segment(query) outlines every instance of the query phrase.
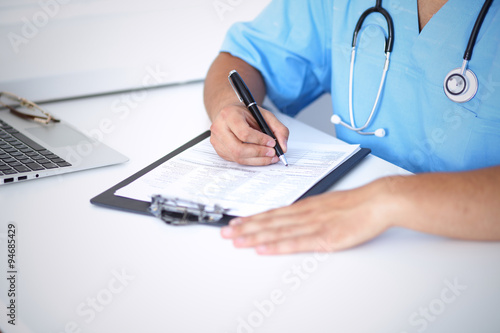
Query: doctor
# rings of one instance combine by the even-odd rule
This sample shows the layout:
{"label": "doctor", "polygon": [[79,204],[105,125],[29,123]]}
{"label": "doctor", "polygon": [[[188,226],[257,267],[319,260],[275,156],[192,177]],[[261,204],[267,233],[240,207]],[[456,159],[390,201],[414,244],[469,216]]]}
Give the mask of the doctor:
{"label": "doctor", "polygon": [[[226,78],[232,69],[239,71],[260,106],[266,94],[283,113],[293,116],[324,92],[331,92],[337,136],[342,140],[371,148],[374,154],[411,171],[417,175],[385,177],[355,190],[327,193],[303,200],[293,205],[245,218],[237,218],[221,231],[223,237],[231,239],[236,247],[254,247],[259,254],[278,254],[311,251],[334,251],[346,249],[370,240],[391,227],[398,226],[433,234],[469,240],[500,240],[500,2],[493,2],[484,12],[484,0],[454,0],[384,1],[366,0],[295,1],[275,0],[252,22],[235,24],[228,33],[221,51],[207,74],[204,95],[207,112],[212,121],[211,143],[221,157],[243,164],[264,165],[277,162],[272,138],[260,132],[252,117],[239,101]],[[289,131],[269,111],[261,110],[285,153]],[[355,38],[352,34],[361,15],[371,7],[377,8],[364,19]],[[478,29],[473,28],[482,12],[482,21]],[[352,59],[353,39],[356,45],[356,56]],[[476,38],[470,38],[476,29]]]}

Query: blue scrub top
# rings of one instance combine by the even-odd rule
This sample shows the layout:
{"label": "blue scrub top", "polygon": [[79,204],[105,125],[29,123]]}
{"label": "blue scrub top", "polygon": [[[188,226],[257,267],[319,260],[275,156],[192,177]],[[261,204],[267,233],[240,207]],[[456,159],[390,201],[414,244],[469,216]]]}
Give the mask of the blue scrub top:
{"label": "blue scrub top", "polygon": [[[469,67],[478,76],[479,88],[475,97],[468,102],[459,104],[449,100],[443,90],[444,79],[450,70],[462,66],[463,56],[472,28],[484,1],[476,0],[449,0],[419,33],[417,1],[400,0],[396,1],[383,1],[383,5],[393,18],[395,34],[391,61],[379,107],[367,132],[383,127],[388,134],[382,138],[360,135],[341,126],[336,126],[337,136],[342,140],[371,148],[374,154],[413,172],[467,170],[500,164],[500,1],[493,2],[480,31]],[[354,28],[362,12],[375,5],[375,0],[337,1],[275,0],[252,22],[234,24],[229,31],[221,50],[241,58],[260,71],[265,81],[268,96],[282,112],[293,116],[324,92],[331,93],[334,113],[338,114],[345,122],[349,122],[348,94],[351,45]],[[377,93],[385,57],[384,50],[386,23],[381,14],[372,14],[365,21],[363,31],[358,42],[358,49],[354,71],[353,103],[356,126],[362,126],[370,113]]]}

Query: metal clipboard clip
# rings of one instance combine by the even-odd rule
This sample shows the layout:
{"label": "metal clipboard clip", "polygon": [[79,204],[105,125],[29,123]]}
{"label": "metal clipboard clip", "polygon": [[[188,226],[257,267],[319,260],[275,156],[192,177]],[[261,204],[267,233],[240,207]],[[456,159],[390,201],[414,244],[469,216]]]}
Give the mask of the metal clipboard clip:
{"label": "metal clipboard clip", "polygon": [[149,211],[155,216],[161,219],[165,222],[169,224],[178,226],[182,225],[199,224],[209,224],[219,222],[222,218],[224,213],[229,210],[217,205],[206,205],[187,200],[176,198],[169,198],[158,195],[154,195],[150,204]]}

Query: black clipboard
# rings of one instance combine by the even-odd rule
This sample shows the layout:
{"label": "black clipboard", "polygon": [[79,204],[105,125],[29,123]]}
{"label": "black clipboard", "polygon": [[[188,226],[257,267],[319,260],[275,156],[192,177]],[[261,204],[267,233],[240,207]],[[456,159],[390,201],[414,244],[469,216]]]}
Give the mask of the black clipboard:
{"label": "black clipboard", "polygon": [[[180,147],[129,177],[112,187],[91,199],[91,203],[99,206],[131,212],[154,216],[149,211],[150,202],[142,201],[113,195],[117,190],[127,185],[143,175],[149,172],[183,151],[195,145],[210,136],[210,131],[206,131]],[[322,193],[329,189],[334,183],[340,179],[372,151],[367,148],[362,148],[323,178],[300,197],[297,201],[310,196]],[[206,225],[221,226],[227,225],[230,220],[236,216],[225,215],[220,221],[211,223]]]}

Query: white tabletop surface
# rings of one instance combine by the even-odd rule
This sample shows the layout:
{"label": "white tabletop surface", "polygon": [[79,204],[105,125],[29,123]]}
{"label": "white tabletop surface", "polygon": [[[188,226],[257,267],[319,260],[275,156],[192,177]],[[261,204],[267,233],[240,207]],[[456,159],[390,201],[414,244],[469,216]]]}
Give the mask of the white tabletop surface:
{"label": "white tabletop surface", "polygon": [[[152,217],[93,206],[90,199],[163,156],[209,128],[210,123],[202,104],[202,83],[133,92],[49,104],[46,108],[81,129],[100,137],[107,144],[129,157],[130,161],[124,164],[8,185],[0,187],[0,266],[3,274],[0,280],[0,321],[1,332],[349,332],[500,332],[500,243],[461,241],[426,235],[404,229],[391,229],[376,239],[354,249],[332,254],[307,254],[280,256],[258,256],[251,250],[233,249],[231,242],[221,239],[218,228],[205,226],[172,227]],[[359,186],[384,175],[406,173],[401,169],[371,155],[333,188],[344,189]],[[8,324],[8,308],[7,254],[8,223],[16,224],[17,236],[16,326]],[[290,145],[295,140],[337,142],[333,138],[286,117],[281,117],[291,130]],[[105,134],[100,125],[107,123]]]}

